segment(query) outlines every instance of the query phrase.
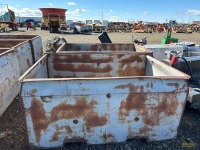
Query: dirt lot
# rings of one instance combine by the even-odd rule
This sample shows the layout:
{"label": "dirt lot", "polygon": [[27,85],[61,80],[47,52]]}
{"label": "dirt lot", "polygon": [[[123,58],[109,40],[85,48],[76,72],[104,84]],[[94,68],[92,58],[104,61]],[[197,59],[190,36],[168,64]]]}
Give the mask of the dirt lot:
{"label": "dirt lot", "polygon": [[[67,144],[61,149],[80,150],[78,149],[97,150],[105,149],[108,150],[139,150],[137,149],[150,150],[165,149],[172,150],[176,149],[180,150],[185,149],[200,150],[200,111],[192,109],[187,105],[182,118],[179,128],[177,138],[175,139],[168,140],[156,142],[146,142],[143,140],[130,140],[126,142],[122,143],[101,145],[87,145],[80,143]],[[19,99],[17,97],[4,114],[0,118],[0,150],[24,150],[28,149],[27,144],[25,120],[24,119],[23,107]],[[41,35],[44,43],[48,39],[52,37],[59,36],[66,38],[67,42],[72,43],[100,43],[98,38],[98,34],[89,35],[73,34],[72,35],[70,31],[59,34],[54,34],[40,29],[34,30],[31,29],[27,31],[26,29],[20,29],[20,31],[13,32],[5,34],[30,34]],[[162,37],[166,37],[166,33],[155,33],[151,34],[135,33],[109,33],[109,36],[113,43],[132,43],[132,35],[137,38],[147,37],[148,44],[159,44]],[[189,41],[197,43],[195,44],[200,44],[200,33],[184,34],[172,34],[172,36],[178,38],[180,42],[183,41]],[[0,33],[0,35],[6,33]]]}

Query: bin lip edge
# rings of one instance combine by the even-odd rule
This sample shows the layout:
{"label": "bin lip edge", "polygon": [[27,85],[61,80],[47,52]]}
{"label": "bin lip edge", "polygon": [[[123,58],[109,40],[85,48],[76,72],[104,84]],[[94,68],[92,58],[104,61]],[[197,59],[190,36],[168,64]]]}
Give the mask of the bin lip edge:
{"label": "bin lip edge", "polygon": [[19,81],[23,83],[26,82],[37,82],[41,81],[39,82],[52,81],[62,81],[79,80],[109,80],[114,79],[112,80],[119,79],[137,79],[141,80],[146,78],[147,79],[152,79],[169,80],[187,80],[189,76],[131,76],[127,77],[102,77],[96,78],[98,77],[92,78],[41,78],[25,79],[23,80],[19,79]]}

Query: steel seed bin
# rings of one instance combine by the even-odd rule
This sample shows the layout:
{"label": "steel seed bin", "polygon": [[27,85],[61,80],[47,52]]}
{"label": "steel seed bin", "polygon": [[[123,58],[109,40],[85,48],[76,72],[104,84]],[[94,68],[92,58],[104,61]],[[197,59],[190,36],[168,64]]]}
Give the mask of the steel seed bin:
{"label": "steel seed bin", "polygon": [[21,96],[25,110],[25,114],[27,129],[27,133],[30,147],[39,148],[48,148],[59,147],[68,142],[85,142],[89,144],[101,144],[118,142],[122,142],[128,139],[141,138],[145,138],[150,141],[156,141],[170,139],[176,137],[179,124],[185,106],[186,98],[188,91],[187,80],[189,76],[149,56],[147,52],[139,52],[122,52],[118,51],[114,52],[75,52],[71,51],[67,52],[57,53],[50,55],[45,55],[19,79],[22,83]]}
{"label": "steel seed bin", "polygon": [[41,58],[42,54],[42,40],[40,36],[24,36],[24,38],[21,34],[20,36],[16,35],[10,36],[12,35],[1,35],[0,38],[0,86],[1,84],[0,91],[0,116],[1,116],[13,100],[19,93],[20,89],[20,83],[18,80],[19,77],[32,66],[34,62],[35,62]]}

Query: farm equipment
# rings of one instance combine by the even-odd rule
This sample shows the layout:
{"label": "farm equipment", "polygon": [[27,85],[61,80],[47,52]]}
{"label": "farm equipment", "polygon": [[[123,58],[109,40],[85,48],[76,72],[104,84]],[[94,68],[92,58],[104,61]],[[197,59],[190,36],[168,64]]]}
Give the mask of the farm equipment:
{"label": "farm equipment", "polygon": [[3,11],[3,14],[0,14],[0,30],[4,32],[8,31],[9,29],[7,28],[11,28],[13,30],[11,31],[16,31],[18,30],[16,21],[15,17],[15,13],[11,10],[9,9],[7,4],[1,4],[0,5],[2,7],[5,5],[7,10],[8,11]]}
{"label": "farm equipment", "polygon": [[92,31],[92,26],[86,24],[80,23],[76,23],[74,28],[73,31],[74,34],[83,33],[83,34],[86,33],[91,33]]}
{"label": "farm equipment", "polygon": [[178,39],[176,38],[171,37],[172,30],[170,27],[168,30],[167,37],[163,37],[161,40],[161,44],[165,44],[176,43],[178,42]]}
{"label": "farm equipment", "polygon": [[56,8],[40,8],[41,12],[42,10],[42,15],[41,30],[49,30],[50,33],[55,33],[59,32],[59,28],[62,29],[67,29],[65,13],[67,10],[68,9]]}

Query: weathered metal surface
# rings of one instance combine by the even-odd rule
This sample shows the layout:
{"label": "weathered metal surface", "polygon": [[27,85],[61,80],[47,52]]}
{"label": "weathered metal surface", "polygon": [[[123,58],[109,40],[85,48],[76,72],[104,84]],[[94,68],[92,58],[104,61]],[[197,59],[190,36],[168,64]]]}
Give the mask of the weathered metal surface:
{"label": "weathered metal surface", "polygon": [[[0,39],[0,88],[0,116],[1,116],[10,104],[15,97],[19,94],[20,88],[20,82],[18,82],[18,78],[33,65],[35,59],[36,61],[41,57],[42,53],[42,44],[41,37],[39,36],[30,36],[30,38],[29,39],[27,35],[25,39],[21,39],[19,41],[15,35],[12,40],[12,36],[8,36],[10,37],[10,39],[5,37],[4,35],[5,39]],[[32,48],[30,43],[32,43]],[[33,54],[34,56],[34,61],[33,58]]]}
{"label": "weathered metal surface", "polygon": [[79,78],[82,77],[114,77],[135,76],[144,76],[145,70],[146,57],[145,57],[144,53],[138,53],[140,54],[128,52],[125,54],[122,52],[109,53],[103,52],[98,53],[93,52],[93,53],[88,52],[80,53],[76,53],[71,51],[70,53],[66,53],[61,55],[54,55],[53,57],[49,57],[50,64],[49,62],[48,66],[50,71],[49,72],[50,77],[54,78],[73,77]]}
{"label": "weathered metal surface", "polygon": [[[155,141],[169,139],[176,137],[179,124],[184,108],[188,91],[187,82],[188,77],[187,75],[144,54],[137,54],[137,52],[112,53],[94,53],[80,52],[76,55],[71,52],[63,54],[58,53],[50,56],[46,55],[25,73],[20,79],[22,83],[21,97],[25,108],[25,112],[28,137],[30,146],[41,148],[58,147],[67,142],[85,142],[91,144],[96,144],[120,142],[135,138],[144,138]],[[120,76],[120,69],[129,68],[130,65],[129,74],[124,74]],[[41,69],[47,71],[37,74],[37,71]],[[110,65],[109,69],[103,69],[106,65]],[[137,71],[138,66],[144,71]]]}
{"label": "weathered metal surface", "polygon": [[176,51],[180,51],[182,56],[184,47],[182,46],[177,45],[165,44],[153,44],[151,45],[145,45],[142,47],[149,49],[147,50],[151,50],[153,53],[153,57],[159,60],[167,59],[167,56],[165,55],[165,51],[172,51],[170,50]]}
{"label": "weathered metal surface", "polygon": [[149,52],[151,51],[146,50],[143,48],[139,46],[132,44],[124,44],[108,43],[109,44],[105,43],[104,44],[102,43],[97,43],[93,44],[89,43],[66,43],[62,45],[57,51],[57,52],[72,51],[137,51],[141,50],[143,52],[147,51]]}

